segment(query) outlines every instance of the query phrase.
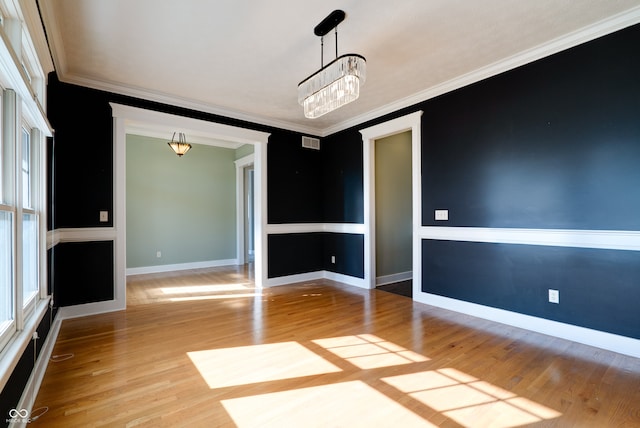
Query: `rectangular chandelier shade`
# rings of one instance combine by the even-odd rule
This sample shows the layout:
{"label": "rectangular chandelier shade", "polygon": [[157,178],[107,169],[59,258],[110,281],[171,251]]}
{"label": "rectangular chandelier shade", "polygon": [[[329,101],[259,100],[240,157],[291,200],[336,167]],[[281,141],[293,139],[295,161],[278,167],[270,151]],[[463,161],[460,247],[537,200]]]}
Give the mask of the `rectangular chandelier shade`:
{"label": "rectangular chandelier shade", "polygon": [[357,99],[359,95],[359,89],[366,79],[366,62],[364,57],[356,54],[347,54],[339,57],[303,81],[298,86],[298,102],[303,106],[305,118],[317,118]]}

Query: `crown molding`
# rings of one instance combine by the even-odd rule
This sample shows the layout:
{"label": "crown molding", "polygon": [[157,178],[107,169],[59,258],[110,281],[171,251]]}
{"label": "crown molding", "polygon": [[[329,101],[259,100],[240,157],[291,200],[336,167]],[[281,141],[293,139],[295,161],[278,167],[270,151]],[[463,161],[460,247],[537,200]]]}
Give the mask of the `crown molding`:
{"label": "crown molding", "polygon": [[67,73],[58,75],[60,81],[94,89],[147,100],[184,108],[225,117],[280,129],[294,131],[315,136],[319,136],[319,130],[313,127],[302,126],[298,124],[266,117],[248,114],[242,112],[192,100],[163,93],[101,80],[89,79],[75,75],[71,73]]}
{"label": "crown molding", "polygon": [[353,118],[324,129],[321,136],[326,136],[344,130],[436,97],[538,60],[623,29],[640,22],[640,5],[625,12],[610,17],[596,23],[567,34],[535,47],[498,61],[463,75],[424,90]]}
{"label": "crown molding", "polygon": [[[640,5],[627,11],[610,17],[532,48],[445,82],[425,89],[414,94],[323,129],[246,113],[149,90],[116,84],[112,82],[85,78],[67,72],[63,59],[65,55],[56,55],[55,52],[64,52],[58,34],[54,27],[52,40],[54,59],[61,81],[68,83],[167,104],[253,123],[317,136],[324,137],[428,100],[435,97],[560,52],[633,25],[640,22]],[[51,24],[57,25],[52,13],[44,5],[43,12]]]}

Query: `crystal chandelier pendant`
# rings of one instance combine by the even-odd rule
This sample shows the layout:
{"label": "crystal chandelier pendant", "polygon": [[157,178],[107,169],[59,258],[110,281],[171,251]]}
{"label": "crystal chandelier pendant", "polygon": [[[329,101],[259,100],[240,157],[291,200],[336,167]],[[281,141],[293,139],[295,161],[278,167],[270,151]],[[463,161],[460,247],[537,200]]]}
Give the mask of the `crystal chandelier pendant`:
{"label": "crystal chandelier pendant", "polygon": [[[298,102],[303,106],[305,117],[313,119],[319,117],[356,100],[359,96],[360,85],[364,84],[366,77],[366,61],[363,56],[355,54],[349,54],[338,56],[338,41],[337,27],[344,19],[346,15],[343,10],[335,10],[330,14],[314,29],[314,33],[321,38],[321,69],[298,84]],[[331,29],[335,29],[336,59],[324,67],[323,60],[324,47],[323,38]]]}
{"label": "crystal chandelier pendant", "polygon": [[298,101],[304,108],[304,115],[308,118],[316,118],[356,100],[359,96],[359,89],[366,79],[366,63],[364,57],[354,54],[348,54],[339,57],[329,64],[299,84],[298,89]]}

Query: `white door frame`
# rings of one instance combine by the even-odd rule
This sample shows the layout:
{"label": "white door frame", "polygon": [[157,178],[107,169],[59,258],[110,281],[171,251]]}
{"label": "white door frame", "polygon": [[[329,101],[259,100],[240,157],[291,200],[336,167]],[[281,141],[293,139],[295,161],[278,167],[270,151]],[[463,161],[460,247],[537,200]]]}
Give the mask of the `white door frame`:
{"label": "white door frame", "polygon": [[375,140],[411,130],[412,138],[412,237],[412,246],[413,296],[417,296],[421,287],[422,278],[421,273],[421,240],[418,233],[421,225],[421,122],[422,110],[361,130],[363,142],[364,214],[365,233],[364,238],[364,258],[365,284],[372,290],[376,285],[375,198]]}
{"label": "white door frame", "polygon": [[235,161],[236,171],[236,222],[237,230],[236,234],[237,246],[237,256],[238,264],[242,265],[246,262],[245,257],[246,253],[245,244],[245,231],[246,219],[244,215],[245,213],[245,169],[247,166],[254,165],[254,154],[250,154]]}
{"label": "white door frame", "polygon": [[219,140],[245,144],[252,144],[254,148],[254,165],[255,253],[255,285],[260,288],[266,283],[267,243],[266,227],[267,217],[267,145],[270,134],[263,132],[212,122],[113,103],[110,103],[113,119],[114,157],[114,228],[116,232],[115,247],[115,281],[114,300],[107,304],[111,310],[126,309],[126,139],[127,129],[143,125],[152,125],[170,132],[181,131],[192,132]]}

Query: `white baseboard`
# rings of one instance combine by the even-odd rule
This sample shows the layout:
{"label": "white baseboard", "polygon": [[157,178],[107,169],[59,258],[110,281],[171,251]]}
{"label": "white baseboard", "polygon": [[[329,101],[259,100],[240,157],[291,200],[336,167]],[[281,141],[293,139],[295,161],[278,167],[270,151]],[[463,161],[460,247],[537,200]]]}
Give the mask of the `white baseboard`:
{"label": "white baseboard", "polygon": [[480,318],[564,339],[638,358],[640,358],[640,340],[587,328],[513,312],[422,292],[416,293],[414,288],[414,301]]}
{"label": "white baseboard", "polygon": [[131,268],[126,268],[126,274],[127,276],[131,275],[157,273],[204,268],[217,267],[231,265],[238,265],[238,259],[224,259],[222,260],[216,260],[196,262],[152,266]]}
{"label": "white baseboard", "polygon": [[124,299],[114,300],[96,302],[62,307],[58,311],[58,316],[61,320],[81,317],[106,313],[124,310],[126,309],[126,303]]}
{"label": "white baseboard", "polygon": [[314,272],[277,277],[268,279],[265,284],[266,287],[277,286],[307,281],[312,281],[322,279],[327,279],[343,283],[361,288],[369,288],[366,284],[364,279],[323,270]]}
{"label": "white baseboard", "polygon": [[324,278],[323,271],[318,271],[314,272],[306,273],[290,275],[279,277],[269,278],[265,281],[264,286],[267,287],[278,286],[301,282],[318,280]]}
{"label": "white baseboard", "polygon": [[325,280],[327,279],[343,283],[360,288],[368,289],[370,288],[368,284],[365,279],[351,276],[337,273],[328,271],[323,271]]}
{"label": "white baseboard", "polygon": [[413,276],[413,271],[407,271],[389,275],[379,276],[376,279],[376,286],[379,286],[398,282],[402,281],[411,280]]}

